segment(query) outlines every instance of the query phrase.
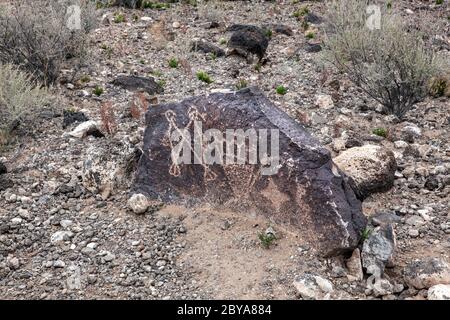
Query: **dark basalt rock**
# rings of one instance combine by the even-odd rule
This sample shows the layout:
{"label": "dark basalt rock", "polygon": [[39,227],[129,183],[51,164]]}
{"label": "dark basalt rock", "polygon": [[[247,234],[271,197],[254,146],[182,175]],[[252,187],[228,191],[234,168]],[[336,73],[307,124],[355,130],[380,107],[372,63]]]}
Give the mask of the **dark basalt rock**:
{"label": "dark basalt rock", "polygon": [[0,191],[3,191],[14,186],[14,184],[12,180],[4,177],[5,176],[0,176]]}
{"label": "dark basalt rock", "polygon": [[[143,152],[139,162],[132,191],[146,194],[149,198],[170,203],[178,203],[192,205],[206,203],[233,209],[246,214],[253,212],[261,214],[276,222],[292,226],[304,240],[308,241],[324,255],[334,255],[354,248],[358,243],[360,235],[366,224],[366,219],[362,213],[360,202],[349,185],[345,182],[343,174],[333,163],[329,152],[301,126],[274,105],[257,88],[247,88],[234,93],[217,93],[189,98],[178,103],[159,104],[147,110]],[[260,162],[253,164],[205,164],[201,161],[197,164],[187,164],[174,162],[171,154],[175,144],[180,143],[169,138],[174,132],[190,133],[191,137],[185,140],[191,148],[187,154],[193,159],[204,159],[192,152],[196,146],[192,147],[194,134],[193,123],[201,123],[203,133],[209,129],[216,129],[225,134],[226,129],[258,130],[267,129],[270,133],[268,144],[272,145],[272,130],[279,130],[279,163],[272,175],[263,175],[264,168]],[[210,154],[218,155],[223,153],[216,151]],[[232,148],[232,155],[236,155],[236,149]],[[267,154],[273,156],[273,151],[269,150]],[[178,132],[177,128],[187,130]],[[258,150],[263,149],[259,143]],[[248,148],[249,138],[246,142]]]}
{"label": "dark basalt rock", "polygon": [[191,50],[193,51],[197,51],[205,53],[211,53],[218,57],[224,56],[225,55],[225,51],[219,47],[202,40],[198,40],[200,41],[193,41],[191,46]]}
{"label": "dark basalt rock", "polygon": [[232,25],[226,31],[234,31],[230,38],[228,42],[228,48],[230,49],[230,53],[236,53],[243,56],[248,57],[250,53],[257,55],[260,60],[263,58],[268,47],[269,39],[266,35],[266,32],[262,29],[256,26],[248,25]]}
{"label": "dark basalt rock", "polygon": [[146,92],[151,95],[158,93],[162,93],[163,89],[152,77],[146,78],[147,77],[131,76],[118,76],[114,81],[113,79],[112,84],[123,88],[130,91],[139,91],[141,90]]}

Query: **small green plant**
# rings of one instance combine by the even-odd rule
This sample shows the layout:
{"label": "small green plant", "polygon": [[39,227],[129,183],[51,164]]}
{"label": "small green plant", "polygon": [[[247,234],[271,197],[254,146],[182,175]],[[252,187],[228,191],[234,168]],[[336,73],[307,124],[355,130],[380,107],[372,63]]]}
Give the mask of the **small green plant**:
{"label": "small green plant", "polygon": [[307,15],[309,12],[309,8],[305,6],[306,7],[303,7],[294,12],[293,16],[297,18]]}
{"label": "small green plant", "polygon": [[207,73],[202,71],[198,71],[196,75],[199,80],[208,84],[212,83],[213,81]]}
{"label": "small green plant", "polygon": [[144,65],[145,64],[145,60],[144,59],[140,59],[139,62],[140,64]]}
{"label": "small green plant", "polygon": [[125,15],[121,13],[116,13],[114,16],[114,23],[121,23],[125,22]]}
{"label": "small green plant", "polygon": [[279,85],[281,86],[277,86],[276,89],[277,94],[284,95],[287,93],[287,88],[283,87],[285,86]]}
{"label": "small green plant", "polygon": [[162,89],[166,84],[166,81],[162,79],[160,80],[158,80],[157,83]]}
{"label": "small green plant", "polygon": [[366,227],[362,232],[361,237],[362,241],[364,241],[368,239],[372,231],[372,229],[368,227]]}
{"label": "small green plant", "polygon": [[436,5],[442,5],[444,2],[444,0],[436,0]]}
{"label": "small green plant", "polygon": [[309,39],[314,39],[315,38],[315,34],[313,32],[309,32],[306,34],[306,38]]}
{"label": "small green plant", "polygon": [[219,40],[219,44],[224,45],[228,42],[227,41],[225,38],[220,38]]}
{"label": "small green plant", "polygon": [[96,86],[93,91],[93,93],[97,96],[99,96],[103,94],[104,93],[104,89],[102,87],[98,86]]}
{"label": "small green plant", "polygon": [[169,61],[169,66],[172,68],[178,68],[178,64],[179,64],[177,59],[175,58],[171,58]]}
{"label": "small green plant", "polygon": [[388,135],[388,130],[384,128],[376,128],[372,130],[372,133],[378,136],[386,138]]}
{"label": "small green plant", "polygon": [[91,81],[90,77],[87,75],[85,75],[81,77],[80,80],[82,83],[87,83]]}
{"label": "small green plant", "polygon": [[260,72],[262,67],[261,62],[260,64],[259,62],[255,64],[255,67],[254,67],[257,72]]}
{"label": "small green plant", "polygon": [[258,237],[263,248],[268,249],[269,249],[276,239],[275,235],[274,235],[271,233],[260,233],[259,232]]}
{"label": "small green plant", "polygon": [[264,31],[266,32],[265,33],[266,37],[270,39],[271,38],[273,33],[272,34],[272,30],[268,29]]}
{"label": "small green plant", "polygon": [[390,1],[388,1],[386,5],[387,7],[387,9],[391,9],[392,7],[392,2]]}
{"label": "small green plant", "polygon": [[240,79],[236,85],[237,90],[240,90],[247,87],[248,86],[248,82],[244,79],[241,79],[241,81]]}

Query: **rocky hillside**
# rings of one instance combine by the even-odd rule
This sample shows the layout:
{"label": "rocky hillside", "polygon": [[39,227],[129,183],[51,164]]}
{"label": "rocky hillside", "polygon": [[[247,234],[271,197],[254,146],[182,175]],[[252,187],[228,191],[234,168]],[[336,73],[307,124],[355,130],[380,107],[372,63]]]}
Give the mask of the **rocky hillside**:
{"label": "rocky hillside", "polygon": [[[324,60],[324,27],[327,21],[325,1],[199,1],[150,4],[145,9],[99,5],[96,11],[97,25],[88,35],[87,54],[80,65],[77,59],[67,59],[50,91],[57,101],[53,107],[33,108],[34,121],[28,128],[18,125],[8,143],[3,143],[0,134],[0,299],[389,299],[450,299],[450,79],[441,95],[428,95],[410,109],[400,120]],[[144,132],[151,119],[144,119],[146,110],[192,97],[246,90],[251,87],[258,88],[264,96],[314,137],[338,169],[329,169],[326,173],[340,171],[355,197],[355,205],[367,221],[352,241],[351,249],[328,255],[312,240],[322,228],[303,230],[317,221],[305,220],[297,224],[265,214],[202,202],[194,206],[171,201],[133,197],[135,175],[144,151]],[[391,9],[414,25],[438,27],[428,34],[429,43],[446,61],[450,61],[450,10],[449,1],[392,1]],[[299,212],[307,212],[326,198],[305,204]],[[183,187],[195,188],[195,181]]]}

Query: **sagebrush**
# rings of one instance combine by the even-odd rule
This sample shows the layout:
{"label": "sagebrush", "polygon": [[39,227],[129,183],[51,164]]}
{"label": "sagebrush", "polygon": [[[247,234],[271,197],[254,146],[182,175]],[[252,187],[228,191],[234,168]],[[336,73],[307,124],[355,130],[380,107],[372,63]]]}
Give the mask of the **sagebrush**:
{"label": "sagebrush", "polygon": [[44,107],[51,105],[53,100],[47,89],[40,87],[39,83],[24,72],[12,65],[4,65],[0,64],[0,139],[2,143],[6,143],[8,138],[13,130],[21,124],[27,124],[32,125],[34,117],[38,115],[40,110]]}
{"label": "sagebrush", "polygon": [[[62,64],[69,58],[80,57],[84,55],[87,42],[87,34],[96,24],[95,11],[95,2],[88,0],[62,0],[58,1],[47,0],[19,1],[15,0],[4,4],[0,4],[0,63],[13,63],[40,79],[47,85],[53,83],[59,75]],[[77,14],[78,7],[81,13]]]}
{"label": "sagebrush", "polygon": [[389,10],[381,8],[380,25],[368,24],[374,12],[367,9],[370,4],[369,0],[341,0],[329,2],[325,30],[325,49],[326,59],[332,63],[340,71],[346,74],[351,81],[371,97],[380,103],[391,113],[400,118],[415,104],[423,99],[426,95],[430,79],[439,72],[442,67],[434,51],[424,43],[424,34],[418,30],[409,26],[401,17],[394,14]]}

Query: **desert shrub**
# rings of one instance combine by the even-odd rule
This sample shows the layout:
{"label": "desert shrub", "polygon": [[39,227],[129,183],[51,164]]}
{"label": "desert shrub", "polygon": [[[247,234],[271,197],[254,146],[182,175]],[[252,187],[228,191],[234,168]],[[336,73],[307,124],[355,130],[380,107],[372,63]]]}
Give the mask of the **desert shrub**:
{"label": "desert shrub", "polygon": [[24,72],[14,66],[9,64],[5,65],[0,64],[0,140],[6,142],[7,138],[16,127],[21,124],[33,123],[33,117],[37,115],[42,108],[51,104],[52,100],[51,96],[45,88],[41,88],[37,82]]}
{"label": "desert shrub", "polygon": [[380,7],[381,18],[379,27],[370,28],[365,24],[373,18],[373,12],[366,11],[369,1],[365,0],[341,0],[330,2],[328,9],[325,31],[326,32],[325,47],[326,59],[335,65],[339,71],[346,73],[350,80],[367,94],[380,103],[391,113],[400,118],[416,103],[422,100],[427,95],[427,85],[430,79],[439,69],[438,60],[434,52],[425,45],[423,35],[419,30],[409,27],[402,18]]}
{"label": "desert shrub", "polygon": [[[5,4],[0,4],[0,62],[16,64],[47,84],[54,82],[57,78],[62,64],[67,58],[81,57],[85,51],[87,39],[87,33],[95,26],[95,2],[87,0],[63,0],[59,1],[49,0],[34,0],[32,1],[15,1]],[[78,7],[80,9],[79,22],[77,11]]]}

